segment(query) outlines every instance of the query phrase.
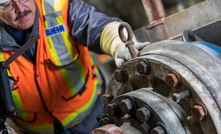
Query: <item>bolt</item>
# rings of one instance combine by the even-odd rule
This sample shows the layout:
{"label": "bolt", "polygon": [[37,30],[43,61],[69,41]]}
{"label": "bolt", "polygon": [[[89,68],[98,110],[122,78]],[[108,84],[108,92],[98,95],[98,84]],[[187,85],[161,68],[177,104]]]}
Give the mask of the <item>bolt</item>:
{"label": "bolt", "polygon": [[126,81],[127,81],[128,77],[127,74],[123,68],[121,68],[117,69],[114,73],[114,76],[116,81],[122,83]]}
{"label": "bolt", "polygon": [[121,101],[120,104],[120,108],[123,113],[128,113],[133,109],[133,105],[131,101],[129,99],[125,99]]}
{"label": "bolt", "polygon": [[179,102],[183,99],[185,99],[185,98],[190,96],[190,92],[187,90],[185,91],[184,91],[180,93],[174,93],[172,97],[172,101],[173,100],[178,103]]}
{"label": "bolt", "polygon": [[101,113],[103,114],[100,114],[96,116],[96,120],[99,122],[103,117],[104,119],[105,114]]}
{"label": "bolt", "polygon": [[143,60],[139,62],[136,67],[137,67],[137,71],[141,74],[149,74],[151,70],[150,66],[148,62],[149,61]]}
{"label": "bolt", "polygon": [[102,101],[104,105],[108,105],[106,104],[110,103],[110,101],[114,99],[114,97],[111,93],[107,92],[102,96]]}
{"label": "bolt", "polygon": [[116,103],[110,103],[112,104],[108,104],[107,107],[107,113],[111,116],[117,115],[116,114],[117,112],[119,107],[118,106]]}
{"label": "bolt", "polygon": [[165,134],[165,133],[163,129],[163,128],[160,127],[160,126],[156,126],[158,127],[153,128],[150,133],[151,134]]}
{"label": "bolt", "polygon": [[192,115],[188,117],[187,118],[190,123],[195,123],[202,120],[206,118],[207,114],[207,109],[206,111],[205,106],[198,104],[196,106],[195,104],[192,111]]}
{"label": "bolt", "polygon": [[145,107],[143,107],[141,108],[136,111],[136,115],[137,119],[141,122],[145,122],[149,120],[151,115],[149,110]]}
{"label": "bolt", "polygon": [[179,83],[179,75],[174,73],[171,73],[167,74],[166,78],[166,82],[167,86],[171,87],[169,88],[174,88],[178,87]]}
{"label": "bolt", "polygon": [[96,119],[98,122],[102,119],[106,117],[109,118],[109,115],[106,113],[100,113],[102,114],[98,114],[96,117]]}
{"label": "bolt", "polygon": [[109,124],[110,124],[110,119],[107,117],[102,118],[104,119],[99,120],[99,125],[102,126]]}

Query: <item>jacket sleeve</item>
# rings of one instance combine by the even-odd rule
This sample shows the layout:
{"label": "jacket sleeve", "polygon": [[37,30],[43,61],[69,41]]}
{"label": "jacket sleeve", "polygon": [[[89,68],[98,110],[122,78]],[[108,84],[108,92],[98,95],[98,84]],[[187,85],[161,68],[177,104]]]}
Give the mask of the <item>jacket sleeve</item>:
{"label": "jacket sleeve", "polygon": [[117,18],[109,17],[106,15],[97,11],[93,6],[90,6],[84,3],[83,1],[79,0],[69,0],[69,17],[68,19],[70,31],[73,38],[76,41],[80,44],[88,47],[89,50],[100,54],[104,53],[101,51],[100,44],[100,37],[103,30],[106,25],[112,22],[119,21],[117,22],[121,22],[121,20]]}

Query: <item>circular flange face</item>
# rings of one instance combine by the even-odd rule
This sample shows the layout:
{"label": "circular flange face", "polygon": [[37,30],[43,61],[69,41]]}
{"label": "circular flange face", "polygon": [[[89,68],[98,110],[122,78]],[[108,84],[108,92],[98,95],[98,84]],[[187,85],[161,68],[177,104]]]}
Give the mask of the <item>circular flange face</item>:
{"label": "circular flange face", "polygon": [[[111,116],[114,118],[118,118],[118,120],[122,120],[122,124],[118,125],[120,126],[127,122],[131,123],[131,127],[134,127],[139,130],[143,133],[148,133],[152,130],[157,127],[161,129],[166,134],[171,134],[175,133],[184,134],[185,132],[181,122],[180,122],[179,118],[176,114],[164,100],[158,97],[158,96],[151,92],[152,88],[145,88],[138,90],[119,96],[113,100],[110,104],[113,103],[118,105],[120,110],[121,108],[121,103],[126,100],[130,100],[132,104],[132,107],[130,113],[119,110],[121,111],[121,116]],[[137,110],[141,109],[142,108],[146,108],[148,111],[148,113],[145,110],[143,113],[143,117],[147,114],[149,114],[149,119],[141,122],[136,115]]]}
{"label": "circular flange face", "polygon": [[[167,120],[163,121],[163,117],[158,115],[162,115],[168,118],[172,117],[177,119],[175,124],[179,121],[181,125],[184,133],[216,133],[221,132],[221,126],[220,109],[216,101],[208,88],[202,82],[187,66],[176,60],[160,55],[144,55],[140,57],[127,62],[121,66],[121,70],[123,70],[126,74],[127,80],[123,82],[117,82],[113,76],[110,80],[106,92],[110,93],[114,98],[109,104],[113,102],[117,103],[118,97],[123,96],[130,93],[133,91],[137,91],[143,88],[149,90],[135,97],[131,102],[133,103],[137,101],[143,101],[143,105],[138,107],[141,102],[134,104],[135,108],[133,109],[129,108],[130,114],[133,113],[136,117],[136,110],[141,108],[145,105],[151,112],[156,113],[154,116],[157,121],[149,123],[143,122],[135,118],[140,124],[144,124],[144,127],[148,128],[148,133],[155,127],[157,122],[163,123],[167,128],[168,130],[177,128],[173,126],[167,126]],[[144,101],[147,94],[156,96],[153,98],[158,98],[164,106],[168,106],[169,111],[172,111],[170,117],[166,116],[168,114],[158,114],[157,111],[158,108],[154,106],[158,104],[157,100],[148,100]],[[126,120],[125,118],[121,119],[124,114],[119,112],[120,116],[115,119],[116,121],[121,122]],[[146,70],[151,70],[147,73],[142,73]],[[142,64],[148,62],[148,66]],[[139,63],[139,68],[136,67]],[[143,117],[148,119],[148,116]],[[177,131],[173,130],[172,133]],[[140,98],[138,96],[143,96]],[[107,105],[103,106],[106,107]]]}

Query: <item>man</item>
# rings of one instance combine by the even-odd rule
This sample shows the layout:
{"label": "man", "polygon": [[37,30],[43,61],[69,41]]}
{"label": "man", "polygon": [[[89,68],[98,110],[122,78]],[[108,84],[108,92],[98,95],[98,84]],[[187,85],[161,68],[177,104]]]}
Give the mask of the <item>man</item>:
{"label": "man", "polygon": [[93,7],[85,4],[79,0],[0,0],[0,17],[1,21],[0,26],[0,45],[1,51],[0,60],[3,61],[8,58],[24,44],[37,34],[39,33],[40,39],[27,50],[23,55],[18,57],[14,62],[10,64],[10,70],[8,73],[10,77],[10,82],[13,82],[12,93],[16,109],[16,116],[13,120],[23,133],[69,133],[83,134],[88,133],[96,127],[97,123],[95,119],[96,115],[102,112],[101,94],[103,82],[98,70],[89,54],[89,50],[100,54],[103,53],[108,54],[114,57],[118,66],[125,60],[130,58],[128,51],[118,37],[118,27],[121,20],[109,17],[96,11]]}

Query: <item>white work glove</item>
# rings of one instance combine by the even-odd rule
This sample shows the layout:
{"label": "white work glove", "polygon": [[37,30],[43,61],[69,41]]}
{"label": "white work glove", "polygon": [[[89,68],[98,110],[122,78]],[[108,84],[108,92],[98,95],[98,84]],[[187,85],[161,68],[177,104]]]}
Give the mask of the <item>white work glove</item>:
{"label": "white work glove", "polygon": [[[6,122],[5,125],[8,132],[8,134],[17,134],[14,130],[14,129],[10,127]],[[1,134],[1,131],[0,133]]]}
{"label": "white work glove", "polygon": [[[102,52],[109,55],[113,57],[115,61],[117,67],[121,66],[122,63],[131,59],[132,59],[132,57],[128,49],[120,38],[119,33],[119,27],[121,23],[119,22],[113,22],[111,23],[110,23],[106,26],[105,27],[102,32],[100,40],[100,45]],[[131,39],[134,41],[134,45],[133,46],[138,57],[139,55],[141,50],[146,46],[150,44],[149,42],[145,42],[143,43],[137,42],[135,38]]]}
{"label": "white work glove", "polygon": [[[116,66],[119,67],[123,64],[122,63],[131,59],[132,59],[132,57],[130,53],[128,48],[124,45],[121,45],[116,51],[114,59],[115,61]],[[135,50],[135,51],[138,57],[140,55],[140,51],[146,46],[150,44],[149,42],[139,43],[141,42],[137,42],[133,45]]]}

